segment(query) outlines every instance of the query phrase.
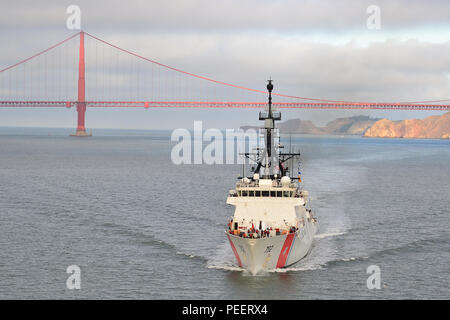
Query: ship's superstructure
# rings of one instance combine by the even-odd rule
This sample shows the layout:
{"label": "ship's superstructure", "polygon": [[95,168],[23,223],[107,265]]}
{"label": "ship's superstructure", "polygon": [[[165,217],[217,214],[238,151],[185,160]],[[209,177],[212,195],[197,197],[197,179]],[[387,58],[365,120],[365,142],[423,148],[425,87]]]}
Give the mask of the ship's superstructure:
{"label": "ship's superstructure", "polygon": [[269,93],[269,100],[267,108],[259,114],[259,119],[264,121],[264,141],[265,145],[263,149],[257,148],[256,153],[243,153],[246,158],[254,160],[256,165],[253,169],[253,177],[240,177],[235,189],[231,190],[228,196],[227,203],[235,206],[235,212],[228,224],[227,236],[239,266],[244,268],[254,274],[260,271],[285,267],[294,264],[307,255],[311,247],[314,235],[317,228],[317,219],[313,217],[312,212],[308,207],[308,192],[302,189],[300,185],[294,178],[288,176],[292,169],[287,166],[288,161],[299,157],[300,153],[281,153],[281,145],[275,146],[275,121],[281,120],[281,113],[272,109],[272,93],[273,87],[272,80],[268,80],[267,88]]}

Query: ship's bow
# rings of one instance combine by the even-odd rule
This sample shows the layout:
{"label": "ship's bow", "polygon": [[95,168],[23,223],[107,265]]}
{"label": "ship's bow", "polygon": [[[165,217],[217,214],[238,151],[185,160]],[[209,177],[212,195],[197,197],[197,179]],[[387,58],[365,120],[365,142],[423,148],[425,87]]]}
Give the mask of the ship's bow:
{"label": "ship's bow", "polygon": [[295,233],[273,237],[255,239],[245,238],[233,235],[227,233],[230,244],[239,266],[247,270],[254,275],[264,270],[269,270],[283,267],[287,265],[288,260],[295,236]]}

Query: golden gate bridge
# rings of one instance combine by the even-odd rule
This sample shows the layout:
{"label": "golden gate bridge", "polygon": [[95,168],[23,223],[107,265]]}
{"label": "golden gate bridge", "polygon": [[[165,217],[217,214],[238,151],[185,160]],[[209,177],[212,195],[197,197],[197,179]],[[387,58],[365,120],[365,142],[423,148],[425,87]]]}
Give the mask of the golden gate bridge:
{"label": "golden gate bridge", "polygon": [[[76,136],[86,136],[85,119],[86,108],[101,108],[118,107],[131,108],[261,108],[265,105],[266,92],[217,80],[189,72],[163,64],[117,46],[84,31],[80,31],[60,42],[24,60],[0,70],[0,107],[8,108],[27,107],[49,107],[76,108],[78,116]],[[359,102],[302,97],[273,92],[279,101],[272,104],[278,108],[321,109],[373,109],[396,110],[450,110],[450,99],[404,102]],[[234,101],[227,101],[231,98],[239,97]],[[87,50],[86,41],[90,46]]]}

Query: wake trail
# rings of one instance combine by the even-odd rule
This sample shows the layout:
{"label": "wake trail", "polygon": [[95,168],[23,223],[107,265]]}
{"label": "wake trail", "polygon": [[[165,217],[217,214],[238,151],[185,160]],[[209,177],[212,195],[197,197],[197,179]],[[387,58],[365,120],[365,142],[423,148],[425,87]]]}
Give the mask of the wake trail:
{"label": "wake trail", "polygon": [[313,237],[316,239],[323,239],[325,238],[338,236],[346,234],[348,232],[336,232],[332,233],[326,233],[318,234]]}

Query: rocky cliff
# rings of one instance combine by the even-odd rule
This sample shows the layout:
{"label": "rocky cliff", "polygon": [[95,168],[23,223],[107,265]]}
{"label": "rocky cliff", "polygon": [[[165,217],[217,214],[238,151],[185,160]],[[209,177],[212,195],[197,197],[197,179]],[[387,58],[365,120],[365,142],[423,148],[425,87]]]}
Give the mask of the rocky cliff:
{"label": "rocky cliff", "polygon": [[369,128],[365,131],[364,136],[369,137],[398,138],[441,138],[448,139],[450,136],[450,111],[440,116],[431,116],[424,119],[416,119],[397,121],[393,121],[386,119],[382,119],[376,122]]}
{"label": "rocky cliff", "polygon": [[[450,139],[450,111],[440,116],[431,116],[421,120],[416,119],[397,121],[393,121],[386,119],[381,119],[371,118],[367,116],[356,116],[344,118],[339,118],[329,122],[323,127],[317,127],[310,120],[293,119],[282,122],[277,126],[282,134],[308,134],[321,135],[325,134],[334,135],[358,135],[366,137],[401,138],[437,138]],[[243,126],[242,129],[254,128],[257,129],[260,127],[247,126]]]}
{"label": "rocky cliff", "polygon": [[280,132],[284,134],[291,133],[309,134],[352,135],[363,135],[368,128],[381,119],[374,119],[367,116],[352,116],[354,117],[339,118],[329,122],[325,127],[316,127],[311,121],[296,119],[288,120],[279,124]]}

